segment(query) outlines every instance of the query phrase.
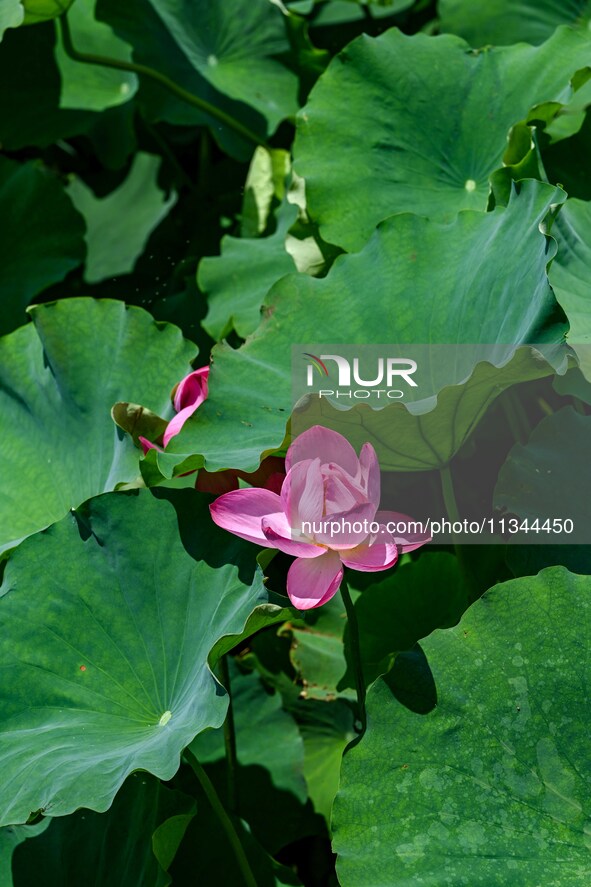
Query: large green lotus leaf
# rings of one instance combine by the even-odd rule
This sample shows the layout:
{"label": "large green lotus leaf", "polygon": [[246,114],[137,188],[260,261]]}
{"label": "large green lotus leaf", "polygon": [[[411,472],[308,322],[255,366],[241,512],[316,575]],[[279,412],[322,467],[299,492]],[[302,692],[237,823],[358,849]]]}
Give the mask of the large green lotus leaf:
{"label": "large green lotus leaf", "polygon": [[490,44],[505,45],[524,41],[533,44],[540,44],[552,35],[556,28],[562,24],[585,25],[591,11],[589,0],[511,0],[487,0],[486,4],[478,0],[439,0],[440,29],[444,32],[451,32],[462,37],[473,46],[478,47]]}
{"label": "large green lotus leaf", "polygon": [[[240,0],[240,7],[204,0],[186,5],[187,9],[174,9],[171,3],[153,3],[149,0],[131,0],[123,5],[115,0],[97,0],[97,16],[112,26],[116,33],[133,46],[134,60],[160,71],[186,89],[245,125],[263,140],[268,132],[273,131],[283,117],[295,114],[297,83],[296,76],[269,54],[282,53],[289,51],[281,11],[266,0]],[[252,154],[253,145],[217,119],[177,98],[157,84],[145,79],[141,86],[137,99],[150,119],[190,125],[208,125],[214,137],[232,156],[247,160]],[[245,28],[255,28],[258,32],[246,40]],[[176,14],[188,12],[187,20],[178,19]]]}
{"label": "large green lotus leaf", "polygon": [[[543,419],[533,431],[526,444],[515,444],[500,472],[494,495],[494,505],[531,522],[537,519],[540,523],[569,520],[573,521],[573,532],[564,534],[557,524],[558,534],[563,542],[587,544],[591,541],[591,477],[588,470],[588,457],[591,450],[591,416],[581,415],[569,406]],[[534,541],[552,543],[558,537],[546,531],[534,536]],[[530,541],[533,534],[521,536],[521,541]]]}
{"label": "large green lotus leaf", "polygon": [[[133,57],[135,62],[149,66],[246,126],[263,141],[269,127],[264,116],[242,101],[236,101],[218,90],[193,66],[148,0],[128,0],[124,5],[117,0],[97,0],[96,14],[98,19],[110,25],[117,35],[133,46]],[[220,121],[192,105],[178,98],[165,88],[148,78],[141,78],[136,101],[149,121],[164,121],[178,125],[208,126],[214,139],[233,157],[246,161],[252,156],[253,144]]]}
{"label": "large green lotus leaf", "polygon": [[81,264],[85,257],[84,220],[76,210],[58,178],[41,164],[33,162],[22,164],[0,157],[0,217],[2,221],[3,234],[0,240],[0,334],[6,334],[27,321],[25,309],[33,298],[45,288],[62,280],[72,269]]}
{"label": "large green lotus leaf", "polygon": [[134,480],[138,474],[138,449],[111,421],[110,408],[125,392],[167,418],[173,417],[169,391],[190,369],[190,359],[195,356],[195,346],[183,339],[176,326],[156,323],[148,313],[111,300],[72,299],[35,307],[31,312],[33,322],[0,340],[0,413],[3,417],[0,444],[0,551],[56,521],[89,497],[114,489],[117,484]]}
{"label": "large green lotus leaf", "polygon": [[157,186],[157,177],[161,161],[159,157],[141,152],[136,154],[128,176],[116,190],[104,197],[98,199],[80,179],[71,181],[68,191],[75,205],[86,221],[86,238],[88,253],[85,269],[85,279],[91,283],[131,272],[151,233],[166,216],[176,201],[174,192],[167,197]]}
{"label": "large green lotus leaf", "polygon": [[211,337],[217,340],[224,338],[233,329],[244,339],[255,331],[260,321],[261,307],[270,288],[281,277],[295,270],[294,261],[285,246],[286,236],[297,215],[297,207],[286,202],[277,215],[277,226],[275,232],[267,238],[238,238],[227,236],[222,239],[221,256],[204,258],[199,265],[198,280],[200,289],[208,295],[209,311],[202,324]]}
{"label": "large green lotus leaf", "polygon": [[6,29],[18,27],[24,21],[24,9],[20,0],[4,0],[0,6],[0,41]]}
{"label": "large green lotus leaf", "polygon": [[432,37],[422,34],[408,36],[393,28],[374,40],[362,35],[334,59],[316,85],[298,119],[298,131],[294,150],[296,171],[306,179],[309,210],[326,241],[357,251],[367,240],[377,223],[396,212],[409,211],[435,218],[451,219],[460,209],[486,209],[489,196],[489,175],[502,164],[510,128],[525,117],[534,105],[568,95],[569,80],[577,70],[591,64],[591,35],[562,28],[539,49],[524,45],[473,52],[466,43],[451,34]]}
{"label": "large green lotus leaf", "polygon": [[[143,884],[164,887],[171,881],[160,864],[152,848],[152,835],[164,825],[175,823],[174,838],[178,846],[195,812],[195,800],[179,791],[172,791],[147,773],[135,773],[127,778],[106,814],[81,809],[66,817],[54,818],[44,832],[21,843],[13,854],[13,887],[24,887],[35,883],[41,870],[45,887],[61,887],[85,883],[115,887],[127,887],[131,884]],[[169,848],[170,853],[174,854],[174,848]]]}
{"label": "large green lotus leaf", "polygon": [[[545,184],[525,180],[518,194],[514,189],[509,205],[490,213],[464,212],[445,225],[404,213],[386,220],[359,254],[338,257],[326,278],[317,279],[301,274],[284,277],[268,294],[261,326],[238,351],[224,344],[215,348],[208,401],[191,417],[158,460],[164,474],[190,454],[204,454],[211,470],[231,466],[255,469],[261,452],[282,446],[292,393],[291,352],[293,343],[387,343],[390,350],[398,343],[470,343],[476,347],[463,353],[463,369],[457,379],[453,372],[441,386],[463,382],[483,354],[477,343],[560,342],[566,327],[547,280],[546,267],[556,247],[538,229],[551,205],[564,199],[563,192]],[[436,418],[433,410],[430,434],[438,433],[435,454],[427,441],[417,439],[417,426],[432,414],[415,417],[402,407],[370,412],[384,466],[417,469],[437,466],[449,460],[502,383],[506,385],[549,373],[548,365],[519,353],[500,371],[486,363],[478,365],[472,385],[448,389]],[[410,448],[399,452],[397,437],[392,434],[393,421],[409,428]],[[343,421],[359,426],[359,411],[339,411]],[[389,425],[389,435],[380,443],[382,423]]]}
{"label": "large green lotus leaf", "polygon": [[333,817],[333,847],[339,855],[337,867],[341,887],[394,887],[419,884],[439,887],[444,876],[456,887],[550,884],[560,887],[585,887],[591,875],[589,852],[589,783],[591,779],[588,739],[591,725],[586,700],[589,672],[588,646],[591,641],[591,578],[574,576],[561,567],[496,586],[469,609],[458,626],[432,635],[422,643],[437,686],[437,707],[423,716],[400,705],[380,678],[368,692],[368,729],[363,741],[345,756]]}
{"label": "large green lotus leaf", "polygon": [[[138,84],[137,76],[133,73],[100,66],[87,65],[73,60],[66,54],[60,41],[56,49],[56,59],[60,70],[61,82],[60,108],[98,111],[125,103],[136,93]],[[107,25],[95,19],[96,0],[77,0],[68,15],[74,43],[77,49],[83,52],[124,61],[131,61],[131,48],[124,41],[117,37]]]}
{"label": "large green lotus leaf", "polygon": [[220,637],[240,633],[253,608],[268,600],[256,562],[256,548],[216,528],[208,511],[209,498],[192,490],[162,491],[158,499],[145,491],[107,494],[89,501],[52,527],[23,542],[9,559],[0,593],[0,706],[1,824],[25,822],[31,811],[44,809],[46,815],[59,816],[84,806],[103,813],[126,777],[134,770],[146,770],[169,781],[179,766],[179,754],[202,729],[220,727],[226,712],[225,695],[207,663],[210,650]]}
{"label": "large green lotus leaf", "polygon": [[570,322],[569,342],[578,354],[582,369],[587,379],[591,378],[591,203],[576,199],[569,199],[558,216],[551,232],[558,244],[558,252],[548,274],[557,299],[565,311]]}
{"label": "large green lotus leaf", "polygon": [[212,0],[148,0],[179,47],[195,70],[216,89],[235,100],[243,102],[254,108],[267,119],[271,132],[286,117],[297,112],[297,76],[275,58],[290,51],[282,11],[268,0],[238,0],[230,5]]}

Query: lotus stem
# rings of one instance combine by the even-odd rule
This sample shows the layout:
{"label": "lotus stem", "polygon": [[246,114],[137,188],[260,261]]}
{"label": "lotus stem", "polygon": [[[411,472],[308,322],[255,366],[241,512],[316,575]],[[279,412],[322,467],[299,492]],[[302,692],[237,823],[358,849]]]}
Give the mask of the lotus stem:
{"label": "lotus stem", "polygon": [[362,665],[359,630],[357,618],[346,580],[343,579],[340,589],[347,615],[349,631],[349,637],[352,656],[352,663],[355,679],[360,727],[357,735],[347,747],[347,751],[360,742],[367,728],[366,699],[366,691]]}
{"label": "lotus stem", "polygon": [[[451,469],[449,464],[440,467],[439,472],[444,503],[449,520],[453,523],[457,521],[461,523],[461,518],[456,497]],[[464,546],[458,542],[454,541],[453,545],[455,554],[457,558],[463,578],[468,588],[472,594],[476,588],[475,578],[464,554]],[[452,533],[454,540],[458,538],[457,533]]]}
{"label": "lotus stem", "polygon": [[258,887],[257,883],[245,853],[241,842],[230,817],[222,804],[212,783],[196,757],[188,748],[184,753],[194,772],[203,790],[225,833],[234,853],[246,887]]}
{"label": "lotus stem", "polygon": [[73,60],[80,63],[100,66],[125,71],[149,78],[158,83],[182,101],[194,107],[217,120],[254,145],[266,147],[266,141],[228,114],[196,95],[188,91],[159,71],[146,65],[94,54],[80,52],[74,46],[66,12],[59,17],[63,47],[66,54]]}
{"label": "lotus stem", "polygon": [[449,464],[439,468],[443,498],[448,517],[450,521],[455,522],[461,520],[454,489],[453,478]]}

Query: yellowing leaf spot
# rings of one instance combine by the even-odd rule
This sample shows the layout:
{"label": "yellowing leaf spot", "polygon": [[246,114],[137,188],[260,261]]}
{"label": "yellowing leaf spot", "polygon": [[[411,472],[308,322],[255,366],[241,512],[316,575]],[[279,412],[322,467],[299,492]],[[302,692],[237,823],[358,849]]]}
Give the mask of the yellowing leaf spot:
{"label": "yellowing leaf spot", "polygon": [[465,189],[470,193],[476,190],[477,185],[476,181],[472,179],[468,179],[465,183]]}
{"label": "yellowing leaf spot", "polygon": [[159,721],[159,725],[161,726],[165,726],[169,721],[171,719],[172,715],[171,711],[165,711],[161,717]]}

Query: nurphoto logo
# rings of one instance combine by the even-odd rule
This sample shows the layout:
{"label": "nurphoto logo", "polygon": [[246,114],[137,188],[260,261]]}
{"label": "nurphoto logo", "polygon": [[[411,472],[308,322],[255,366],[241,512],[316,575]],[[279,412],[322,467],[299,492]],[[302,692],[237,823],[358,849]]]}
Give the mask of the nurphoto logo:
{"label": "nurphoto logo", "polygon": [[[334,388],[320,388],[317,392],[320,398],[324,397],[345,398],[364,400],[377,397],[398,400],[405,396],[405,390],[393,385],[403,383],[407,386],[417,388],[417,383],[412,377],[417,370],[417,362],[409,358],[381,357],[373,360],[365,359],[362,372],[359,358],[355,357],[350,360],[338,354],[322,354],[318,356],[304,351],[304,358],[308,360],[306,381],[308,388],[316,388],[314,374],[318,373],[324,385],[332,381]],[[333,362],[329,370],[326,361]],[[333,377],[336,364],[336,379]]]}

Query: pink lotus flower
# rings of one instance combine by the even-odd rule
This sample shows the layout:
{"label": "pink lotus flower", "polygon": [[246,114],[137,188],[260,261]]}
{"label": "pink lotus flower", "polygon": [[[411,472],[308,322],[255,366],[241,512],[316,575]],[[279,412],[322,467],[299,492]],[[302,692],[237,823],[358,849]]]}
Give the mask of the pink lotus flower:
{"label": "pink lotus flower", "polygon": [[285,465],[287,473],[279,494],[267,489],[237,489],[220,496],[210,507],[214,523],[238,536],[265,547],[275,548],[295,557],[287,575],[287,591],[293,605],[303,610],[320,606],[332,598],[339,588],[344,575],[344,566],[363,571],[381,571],[393,566],[401,552],[411,551],[431,540],[429,535],[418,532],[391,532],[387,525],[416,523],[403,514],[378,510],[380,495],[380,477],[378,460],[374,448],[368,443],[364,444],[358,457],[352,446],[341,434],[315,425],[296,439],[287,452]]}
{"label": "pink lotus flower", "polygon": [[[163,436],[163,444],[165,448],[171,438],[178,434],[186,421],[207,398],[208,390],[208,378],[210,367],[205,366],[185,376],[172,392],[174,408],[177,414],[168,424]],[[149,449],[159,449],[157,445],[140,436],[139,440],[145,456]]]}

